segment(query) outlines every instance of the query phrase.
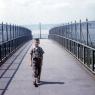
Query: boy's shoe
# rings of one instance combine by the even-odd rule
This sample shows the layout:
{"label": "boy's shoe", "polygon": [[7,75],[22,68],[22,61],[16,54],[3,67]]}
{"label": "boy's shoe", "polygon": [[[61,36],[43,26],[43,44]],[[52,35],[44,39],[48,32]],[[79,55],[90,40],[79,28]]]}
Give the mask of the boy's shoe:
{"label": "boy's shoe", "polygon": [[38,87],[37,81],[37,77],[33,83],[34,86],[37,87]]}
{"label": "boy's shoe", "polygon": [[33,85],[36,87],[38,87],[38,84],[35,82],[33,82]]}
{"label": "boy's shoe", "polygon": [[35,87],[38,87],[38,85],[39,84],[35,83]]}

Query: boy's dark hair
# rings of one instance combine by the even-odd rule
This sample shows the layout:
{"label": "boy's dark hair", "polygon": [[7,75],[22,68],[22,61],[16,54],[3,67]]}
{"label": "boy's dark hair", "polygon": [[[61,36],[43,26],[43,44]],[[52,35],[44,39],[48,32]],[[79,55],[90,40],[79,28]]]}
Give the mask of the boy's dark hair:
{"label": "boy's dark hair", "polygon": [[34,40],[39,42],[40,40],[41,39],[37,38]]}

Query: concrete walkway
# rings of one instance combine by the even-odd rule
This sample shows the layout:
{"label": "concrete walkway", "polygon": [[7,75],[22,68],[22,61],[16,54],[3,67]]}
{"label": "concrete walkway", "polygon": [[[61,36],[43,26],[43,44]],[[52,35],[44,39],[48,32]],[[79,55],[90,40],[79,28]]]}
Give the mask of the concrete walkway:
{"label": "concrete walkway", "polygon": [[41,81],[42,79],[41,85],[37,88],[34,87],[32,83],[32,69],[30,66],[31,61],[30,60],[30,56],[31,46],[28,52],[22,62],[17,72],[11,82],[6,91],[4,95],[95,95],[95,79],[91,77],[91,76],[78,61],[58,44],[56,42],[49,40],[41,40],[41,45],[43,48],[45,52],[44,57],[42,72]]}

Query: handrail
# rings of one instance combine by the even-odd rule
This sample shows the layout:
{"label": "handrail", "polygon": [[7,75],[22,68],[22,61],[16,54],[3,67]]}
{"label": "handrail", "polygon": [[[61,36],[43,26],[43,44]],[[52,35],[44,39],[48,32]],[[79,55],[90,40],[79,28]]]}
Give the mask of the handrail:
{"label": "handrail", "polygon": [[[61,26],[55,27],[51,29],[50,29],[48,38],[51,39],[55,40],[56,41],[62,45],[62,47],[63,45],[65,49],[69,52],[75,57],[82,63],[83,63],[84,66],[88,68],[91,72],[95,74],[95,48],[89,45],[89,41],[88,43],[89,39],[88,40],[89,36],[89,31],[90,33],[89,27],[93,28],[91,27],[93,27],[95,31],[95,21],[91,22],[88,22],[88,20],[86,20],[86,22],[81,23],[81,21],[80,19],[80,23],[76,23],[75,21],[75,24],[63,25]],[[82,42],[81,42],[81,38],[83,37],[79,37],[80,39],[80,40],[76,39],[73,39],[72,35],[72,32],[76,32],[78,31],[80,32],[80,36],[82,36],[82,31],[83,33],[82,26],[83,25],[87,26],[86,27],[86,31],[87,35],[86,34],[87,40],[86,38],[87,42],[86,40],[87,43],[86,44]],[[79,24],[80,27],[76,28],[76,24]],[[68,35],[68,32],[71,33],[69,37]],[[94,26],[90,26],[90,25],[89,23],[93,23],[91,25],[92,25]],[[72,30],[72,25],[73,25],[73,29]],[[76,35],[73,35],[74,36],[76,37]]]}
{"label": "handrail", "polygon": [[49,34],[52,35],[59,36],[59,37],[67,39],[72,41],[76,43],[84,46],[90,49],[95,50],[95,48],[91,47],[87,45],[74,40],[69,38],[67,38],[63,36],[54,34]]}
{"label": "handrail", "polygon": [[10,25],[12,24],[8,25],[7,23],[5,24],[1,23],[3,24],[0,24],[0,36],[1,34],[0,38],[1,36],[0,49],[0,64],[1,66],[6,59],[7,58],[14,52],[12,51],[17,51],[15,50],[19,49],[17,48],[21,46],[28,41],[32,39],[32,31],[24,27],[15,25]]}
{"label": "handrail", "polygon": [[62,45],[63,46],[64,46],[67,51],[68,51],[82,63],[83,63],[84,66],[87,67],[88,71],[89,69],[94,75],[95,73],[95,49],[93,49],[93,48],[88,46],[76,41],[69,39],[68,38],[53,34],[50,34],[49,37],[49,39],[52,39],[56,41]]}

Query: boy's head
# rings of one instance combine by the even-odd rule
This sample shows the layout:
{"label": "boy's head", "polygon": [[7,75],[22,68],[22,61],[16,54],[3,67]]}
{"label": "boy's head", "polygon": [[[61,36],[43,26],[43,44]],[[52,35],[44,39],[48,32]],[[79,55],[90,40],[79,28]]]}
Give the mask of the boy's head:
{"label": "boy's head", "polygon": [[37,39],[34,39],[34,43],[36,47],[39,46],[40,42],[39,38],[35,38]]}

